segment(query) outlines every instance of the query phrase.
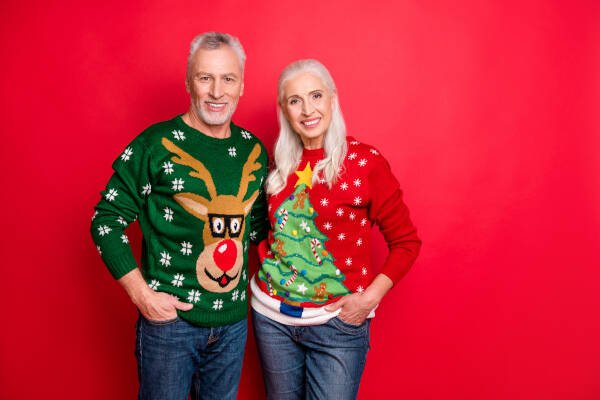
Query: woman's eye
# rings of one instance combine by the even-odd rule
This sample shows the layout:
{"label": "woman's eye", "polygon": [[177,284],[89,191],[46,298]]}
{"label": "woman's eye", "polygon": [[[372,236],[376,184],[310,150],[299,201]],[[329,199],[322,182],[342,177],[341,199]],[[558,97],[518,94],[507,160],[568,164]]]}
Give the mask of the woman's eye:
{"label": "woman's eye", "polygon": [[322,94],[320,93],[315,93],[313,96],[314,99],[318,99],[322,97]]}
{"label": "woman's eye", "polygon": [[217,218],[213,220],[213,231],[218,234],[223,233],[225,225],[224,222],[225,221],[221,218]]}

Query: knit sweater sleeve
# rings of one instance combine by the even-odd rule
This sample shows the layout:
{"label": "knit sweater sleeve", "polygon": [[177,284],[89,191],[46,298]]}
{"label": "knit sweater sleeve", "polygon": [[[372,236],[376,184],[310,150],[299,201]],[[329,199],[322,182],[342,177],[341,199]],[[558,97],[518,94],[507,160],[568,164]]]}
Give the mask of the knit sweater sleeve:
{"label": "knit sweater sleeve", "polygon": [[417,235],[416,229],[409,216],[409,211],[403,200],[402,192],[396,179],[393,175],[387,162],[382,156],[377,165],[370,173],[368,179],[371,200],[369,210],[369,219],[377,224],[387,243],[389,250],[388,256],[380,272],[389,277],[395,284],[402,279],[414,262],[420,251],[421,241]]}
{"label": "knit sweater sleeve", "polygon": [[101,192],[101,199],[95,207],[95,212],[91,225],[91,231],[92,237],[105,264],[114,278],[118,279],[138,267],[124,229],[136,220],[151,189],[150,168],[151,152],[139,137],[130,143],[112,165],[114,171],[106,186],[105,190]]}
{"label": "knit sweater sleeve", "polygon": [[263,146],[261,154],[260,162],[262,166],[261,170],[262,182],[260,186],[260,193],[251,210],[250,221],[251,233],[250,238],[251,242],[258,244],[267,237],[269,227],[267,202],[266,198],[266,194],[264,190],[264,185],[266,180],[268,169],[268,157],[266,151]]}

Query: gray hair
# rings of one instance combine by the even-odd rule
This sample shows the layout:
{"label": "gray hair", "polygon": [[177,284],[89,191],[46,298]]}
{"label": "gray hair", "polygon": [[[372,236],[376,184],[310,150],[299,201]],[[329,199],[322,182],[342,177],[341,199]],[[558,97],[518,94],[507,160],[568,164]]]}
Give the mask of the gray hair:
{"label": "gray hair", "polygon": [[229,46],[236,54],[240,62],[242,73],[242,78],[243,78],[246,56],[243,48],[238,38],[225,33],[215,32],[207,32],[198,35],[193,39],[190,45],[190,50],[187,62],[186,81],[189,82],[191,71],[191,67],[193,56],[199,48],[208,49],[217,49],[224,45]]}
{"label": "gray hair", "polygon": [[[338,93],[334,81],[326,67],[315,59],[297,60],[289,65],[281,72],[278,83],[278,96],[279,108],[278,117],[280,128],[274,151],[274,168],[269,175],[266,182],[266,190],[268,194],[277,194],[286,186],[288,177],[298,166],[301,160],[304,147],[299,135],[293,131],[282,110],[283,104],[284,86],[287,81],[301,73],[307,72],[320,79],[327,88],[331,96]],[[343,171],[343,162],[347,153],[346,128],[342,113],[339,105],[338,96],[336,94],[332,109],[332,119],[324,137],[323,145],[324,151],[324,158],[316,164],[313,170],[312,183],[316,183],[321,171],[324,179],[330,189]]]}

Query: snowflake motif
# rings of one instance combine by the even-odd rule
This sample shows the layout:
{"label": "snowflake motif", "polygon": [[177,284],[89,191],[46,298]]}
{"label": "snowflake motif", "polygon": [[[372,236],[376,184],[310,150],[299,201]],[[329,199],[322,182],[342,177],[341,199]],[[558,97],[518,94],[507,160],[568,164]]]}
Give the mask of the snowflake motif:
{"label": "snowflake motif", "polygon": [[347,259],[346,257],[345,263],[347,266],[351,266],[353,261],[352,260],[349,256]]}
{"label": "snowflake motif", "polygon": [[298,291],[304,295],[304,294],[308,289],[304,284],[303,282],[302,284],[297,287]]}
{"label": "snowflake motif", "polygon": [[359,166],[362,167],[363,167],[367,164],[367,160],[364,158],[362,158],[358,163]]}
{"label": "snowflake motif", "polygon": [[171,258],[170,254],[165,251],[164,251],[160,253],[161,257],[160,262],[163,266],[167,267],[170,266],[171,262],[170,263]]}
{"label": "snowflake motif", "polygon": [[246,291],[244,291],[246,290],[242,291],[240,298],[241,301],[244,301],[246,297]]}
{"label": "snowflake motif", "polygon": [[128,236],[127,238],[126,234],[122,234],[120,237],[122,241],[122,243],[127,244],[129,243]]}
{"label": "snowflake motif", "polygon": [[358,178],[354,180],[353,183],[356,187],[359,187],[361,184],[362,183],[360,179]]}
{"label": "snowflake motif", "polygon": [[363,267],[361,271],[362,275],[367,275],[368,272],[366,267]]}
{"label": "snowflake motif", "polygon": [[357,141],[351,141],[350,144],[352,145],[356,145],[360,143]]}
{"label": "snowflake motif", "polygon": [[180,191],[184,189],[183,188],[184,180],[180,178],[176,179],[175,178],[172,182],[172,190]]}
{"label": "snowflake motif", "polygon": [[378,155],[379,153],[377,150],[373,149],[371,149],[370,152],[375,155]]}
{"label": "snowflake motif", "polygon": [[360,196],[356,196],[354,199],[354,205],[358,205],[357,206],[361,204],[362,200]]}
{"label": "snowflake motif", "polygon": [[101,225],[103,226],[99,226],[98,229],[100,236],[104,236],[104,235],[109,233],[112,229],[106,225]]}
{"label": "snowflake motif", "polygon": [[300,224],[301,228],[307,232],[308,234],[310,231],[310,227],[308,227],[308,223],[304,220],[302,220],[302,222]]}
{"label": "snowflake motif", "polygon": [[337,238],[339,239],[337,240],[341,240],[340,241],[345,239],[345,237],[346,237],[344,233],[340,233]]}
{"label": "snowflake motif", "polygon": [[228,147],[228,152],[231,157],[236,157],[237,155],[236,148],[234,147],[230,147],[229,149]]}
{"label": "snowflake motif", "polygon": [[173,210],[167,207],[165,207],[164,212],[165,213],[163,217],[169,222],[171,222],[173,219]]}
{"label": "snowflake motif", "polygon": [[340,216],[340,217],[344,215],[344,210],[342,208],[338,208],[336,211],[336,215]]}
{"label": "snowflake motif", "polygon": [[329,200],[327,198],[323,198],[322,200],[321,198],[320,204],[323,206],[327,206],[329,204]]}
{"label": "snowflake motif", "polygon": [[187,300],[190,302],[195,303],[199,301],[200,299],[201,294],[200,291],[196,290],[192,290],[188,292],[188,295]]}
{"label": "snowflake motif", "polygon": [[356,216],[355,214],[351,212],[349,215],[349,219],[352,220],[353,220],[357,217]]}
{"label": "snowflake motif", "polygon": [[363,218],[360,223],[361,226],[365,226],[367,222],[367,219],[365,218]]}
{"label": "snowflake motif", "polygon": [[332,224],[330,222],[326,222],[323,226],[323,227],[325,230],[329,230],[332,229]]}
{"label": "snowflake motif", "polygon": [[182,249],[181,247],[180,252],[184,255],[190,255],[192,252],[192,244],[189,242],[183,242],[181,243]]}
{"label": "snowflake motif", "polygon": [[360,237],[358,240],[357,238],[356,244],[357,246],[361,246],[362,244],[362,240]]}
{"label": "snowflake motif", "polygon": [[326,182],[326,180],[321,176],[318,177],[318,182],[321,184],[325,184]]}
{"label": "snowflake motif", "polygon": [[181,287],[182,286],[182,282],[185,278],[183,274],[177,274],[175,275],[174,275],[173,279],[171,282],[172,285],[177,287]]}
{"label": "snowflake motif", "polygon": [[169,160],[168,162],[164,162],[162,166],[163,169],[165,174],[169,174],[173,173],[174,169],[173,170],[173,165]]}
{"label": "snowflake motif", "polygon": [[160,284],[161,283],[156,280],[152,280],[149,286],[152,290],[156,291],[160,285]]}
{"label": "snowflake motif", "polygon": [[117,222],[121,224],[122,225],[127,226],[127,223],[122,216],[120,216],[117,218]]}
{"label": "snowflake motif", "polygon": [[95,211],[93,216],[92,217],[92,222],[99,213],[97,212],[99,211]]}
{"label": "snowflake motif", "polygon": [[143,186],[142,196],[143,195],[149,195],[151,192],[151,184],[149,183]]}
{"label": "snowflake motif", "polygon": [[350,160],[354,160],[357,156],[357,153],[353,152],[354,153],[350,153],[348,156],[349,161]]}
{"label": "snowflake motif", "polygon": [[179,141],[182,141],[186,139],[183,132],[179,130],[173,130],[172,133],[175,136],[173,137]]}
{"label": "snowflake motif", "polygon": [[213,301],[213,307],[212,307],[214,310],[218,310],[222,309],[223,304],[223,300],[221,299],[217,299]]}
{"label": "snowflake motif", "polygon": [[110,189],[108,193],[105,196],[106,199],[110,202],[112,202],[118,195],[118,193],[116,189]]}
{"label": "snowflake motif", "polygon": [[359,285],[356,290],[357,293],[362,294],[364,292],[364,288],[363,287]]}
{"label": "snowflake motif", "polygon": [[251,134],[248,132],[244,130],[243,131],[242,129],[241,134],[244,139],[248,139],[248,140],[252,138],[252,134]]}
{"label": "snowflake motif", "polygon": [[257,236],[257,232],[253,230],[250,234],[250,239],[253,241],[255,241]]}
{"label": "snowflake motif", "polygon": [[243,280],[245,281],[247,278],[246,270],[245,269],[242,273]]}
{"label": "snowflake motif", "polygon": [[128,161],[133,153],[133,149],[131,147],[127,147],[121,155],[121,158],[124,162]]}
{"label": "snowflake motif", "polygon": [[344,191],[348,189],[348,184],[346,182],[342,182],[344,183],[340,184],[340,189]]}
{"label": "snowflake motif", "polygon": [[238,291],[237,289],[232,292],[232,301],[237,301],[239,294],[239,289]]}
{"label": "snowflake motif", "polygon": [[101,256],[102,254],[101,248],[98,244],[96,247],[97,247],[97,250]]}

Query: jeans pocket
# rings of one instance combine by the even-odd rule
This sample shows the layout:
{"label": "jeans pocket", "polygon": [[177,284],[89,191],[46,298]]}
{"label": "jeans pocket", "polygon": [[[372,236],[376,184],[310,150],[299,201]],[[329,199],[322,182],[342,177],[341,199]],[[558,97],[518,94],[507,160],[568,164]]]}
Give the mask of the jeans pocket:
{"label": "jeans pocket", "polygon": [[344,321],[338,316],[331,319],[336,327],[337,328],[345,333],[352,335],[358,335],[363,333],[366,331],[368,324],[368,319],[364,320],[362,324],[358,325],[352,324]]}
{"label": "jeans pocket", "polygon": [[158,321],[160,320],[153,320],[146,318],[142,315],[143,320],[150,325],[155,326],[165,326],[170,325],[175,323],[179,320],[179,316],[166,320]]}

